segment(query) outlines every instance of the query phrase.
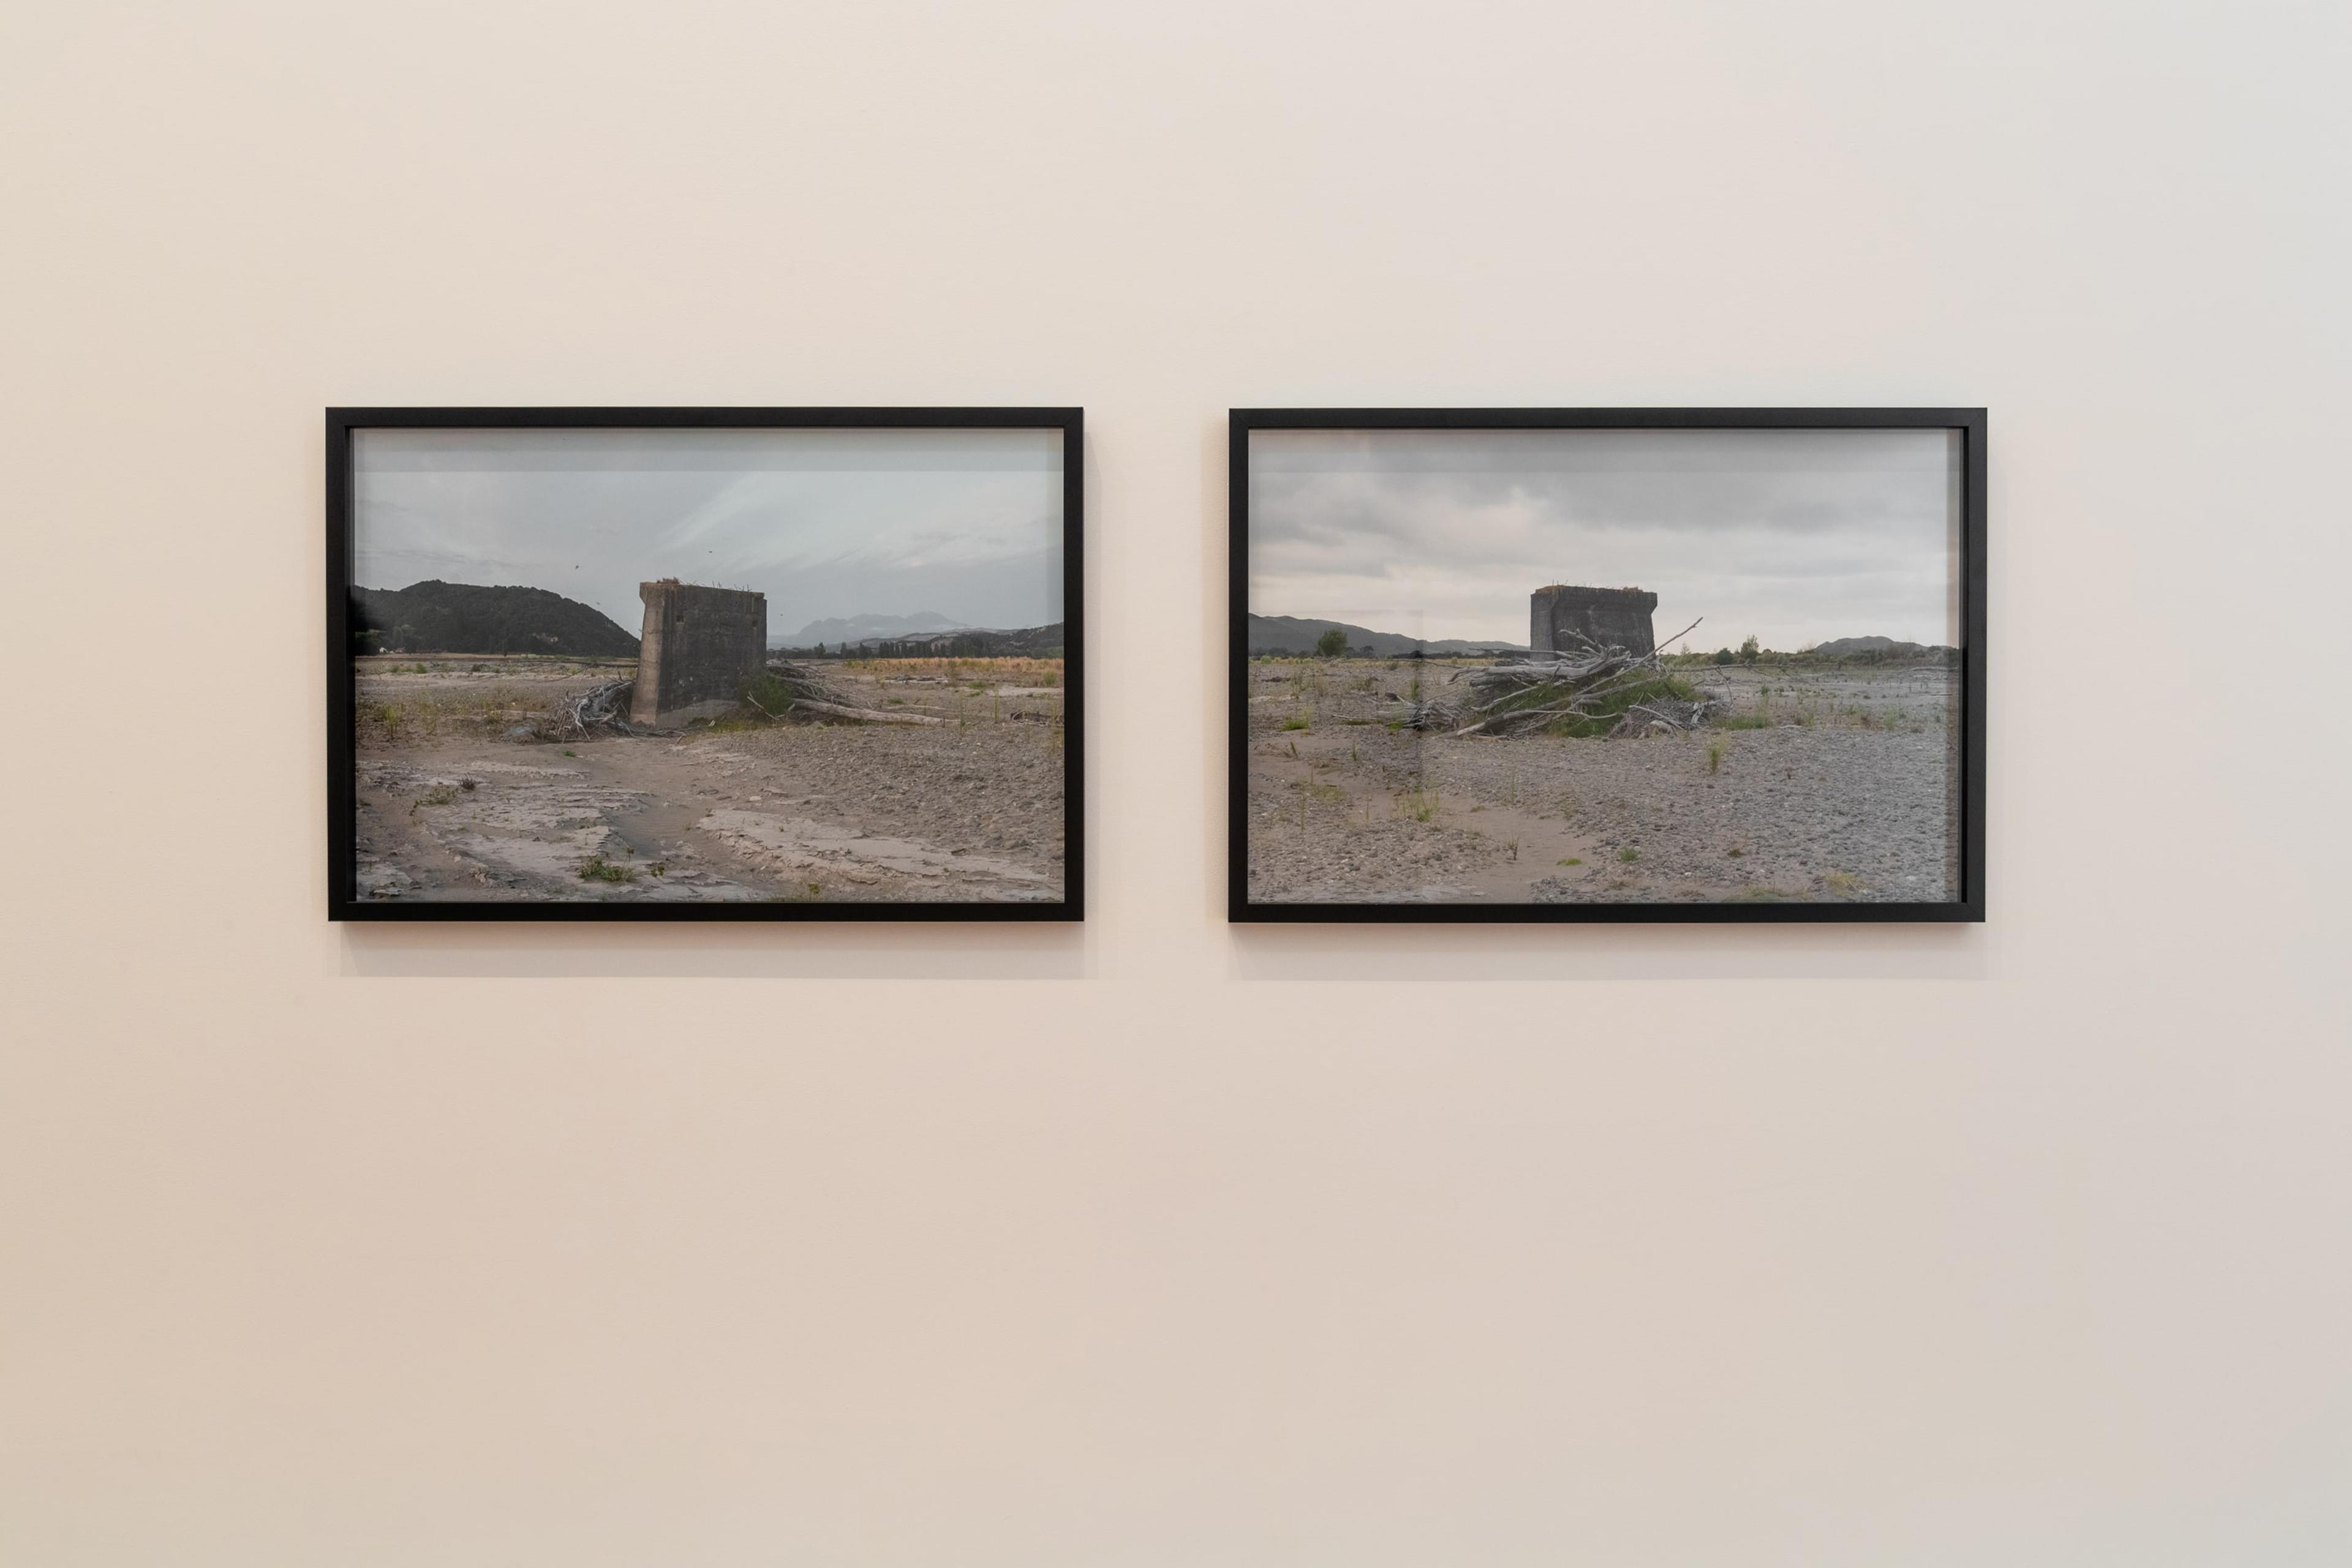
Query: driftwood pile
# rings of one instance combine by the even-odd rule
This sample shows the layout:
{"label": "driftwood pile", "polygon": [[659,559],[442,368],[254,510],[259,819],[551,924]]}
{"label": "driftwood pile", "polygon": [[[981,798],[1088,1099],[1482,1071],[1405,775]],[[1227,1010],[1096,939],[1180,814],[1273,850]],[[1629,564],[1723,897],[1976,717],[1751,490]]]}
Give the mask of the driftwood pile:
{"label": "driftwood pile", "polygon": [[792,714],[868,722],[916,726],[939,726],[945,721],[924,715],[896,713],[857,707],[842,700],[842,694],[827,686],[811,667],[784,660],[770,659],[763,671],[790,694],[782,710],[772,708],[748,690],[745,700],[769,718],[781,721]]}
{"label": "driftwood pile", "polygon": [[[847,702],[808,666],[772,658],[762,671],[782,688],[787,696],[782,707],[772,707],[750,689],[743,696],[749,705],[773,721],[793,716],[916,726],[935,726],[944,722],[938,718],[864,709]],[[649,732],[629,722],[625,717],[635,679],[623,679],[597,686],[574,700],[569,716],[573,731],[582,734],[638,735]]]}
{"label": "driftwood pile", "polygon": [[637,732],[624,718],[627,699],[634,687],[634,678],[605,683],[581,695],[573,703],[570,716],[573,729],[583,735],[596,733],[632,734]]}
{"label": "driftwood pile", "polygon": [[1500,736],[1528,732],[1564,719],[1598,720],[1615,710],[1622,715],[1608,734],[1610,739],[1696,729],[1717,706],[1711,700],[1685,700],[1654,695],[1628,704],[1626,695],[1665,681],[1662,651],[1700,623],[1695,623],[1649,653],[1636,656],[1617,646],[1603,647],[1578,638],[1580,646],[1560,658],[1501,663],[1467,672],[1472,696],[1459,715],[1472,721],[1451,731],[1454,736]]}

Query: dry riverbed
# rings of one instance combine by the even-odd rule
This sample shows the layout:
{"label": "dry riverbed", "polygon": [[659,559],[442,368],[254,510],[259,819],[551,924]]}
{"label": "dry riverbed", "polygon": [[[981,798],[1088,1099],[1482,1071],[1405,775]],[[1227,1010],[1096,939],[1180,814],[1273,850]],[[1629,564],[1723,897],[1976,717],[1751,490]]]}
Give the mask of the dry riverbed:
{"label": "dry riverbed", "polygon": [[1940,666],[1678,670],[1726,704],[1731,725],[1671,736],[1609,741],[1535,736],[1456,739],[1395,727],[1415,700],[1460,700],[1466,663],[1338,659],[1252,663],[1248,751],[1248,893],[1253,902],[1475,902],[1941,901],[1956,896],[1958,809],[1953,722],[1958,674]]}
{"label": "dry riverbed", "polygon": [[1061,694],[1058,660],[873,661],[824,667],[825,679],[859,704],[940,719],[937,726],[804,723],[720,725],[666,735],[590,737],[564,733],[570,701],[629,669],[572,660],[362,660],[357,768],[360,896],[377,900],[680,901],[1055,901],[1063,889]]}

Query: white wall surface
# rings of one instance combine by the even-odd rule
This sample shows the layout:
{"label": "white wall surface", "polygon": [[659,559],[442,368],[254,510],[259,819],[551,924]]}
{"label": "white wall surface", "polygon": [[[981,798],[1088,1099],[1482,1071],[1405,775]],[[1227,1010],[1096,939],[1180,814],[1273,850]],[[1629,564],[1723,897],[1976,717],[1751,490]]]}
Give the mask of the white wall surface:
{"label": "white wall surface", "polygon": [[[0,495],[5,501],[5,1025],[0,1052],[0,1563],[85,1564],[2300,1564],[2352,1562],[2352,1100],[2346,939],[2348,12],[2338,4],[1263,5],[25,4],[0,14]],[[1094,910],[1084,930],[333,930],[322,919],[320,406],[373,403],[1080,403],[1088,412]],[[1223,413],[1232,404],[1986,404],[1992,409],[1991,923],[1979,930],[1229,930],[1222,921]]]}

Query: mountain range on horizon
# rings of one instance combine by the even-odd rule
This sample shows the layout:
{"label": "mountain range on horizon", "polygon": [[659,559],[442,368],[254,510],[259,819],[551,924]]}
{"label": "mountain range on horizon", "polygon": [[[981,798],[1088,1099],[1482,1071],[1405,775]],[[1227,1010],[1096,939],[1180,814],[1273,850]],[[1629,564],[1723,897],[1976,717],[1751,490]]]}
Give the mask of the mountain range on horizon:
{"label": "mountain range on horizon", "polygon": [[770,644],[774,647],[807,647],[821,642],[828,644],[977,628],[931,610],[898,615],[874,614],[817,619],[791,634],[771,634]]}
{"label": "mountain range on horizon", "polygon": [[[1313,653],[1323,634],[1336,628],[1345,636],[1349,652],[1360,653],[1368,647],[1375,657],[1396,658],[1418,650],[1433,655],[1528,651],[1527,646],[1502,640],[1416,639],[1398,634],[1378,632],[1353,624],[1306,617],[1252,616],[1247,616],[1249,652],[1304,654]],[[1954,650],[1942,645],[1926,645],[1874,635],[1837,638],[1816,645],[1804,651],[1822,658],[1846,658],[1874,654],[1888,658],[1913,658],[1951,655]],[[1678,651],[1706,652],[1704,648],[1685,646]]]}
{"label": "mountain range on horizon", "polygon": [[1899,658],[1953,653],[1953,649],[1945,644],[1927,645],[1875,635],[1835,638],[1816,644],[1809,651],[1814,656],[1827,658],[1847,658],[1867,654],[1876,654]]}

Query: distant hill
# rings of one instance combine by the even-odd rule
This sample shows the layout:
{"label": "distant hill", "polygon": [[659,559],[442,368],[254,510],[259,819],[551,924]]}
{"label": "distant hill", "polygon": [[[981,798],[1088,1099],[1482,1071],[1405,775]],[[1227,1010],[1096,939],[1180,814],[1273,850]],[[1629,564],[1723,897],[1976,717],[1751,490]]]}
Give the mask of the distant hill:
{"label": "distant hill", "polygon": [[1881,636],[1863,636],[1834,639],[1815,645],[1810,651],[1813,657],[1835,658],[1853,658],[1866,655],[1886,659],[1924,658],[1950,656],[1955,650],[1939,645],[1931,646],[1893,639]]}
{"label": "distant hill", "polygon": [[1307,618],[1251,615],[1246,618],[1250,653],[1313,653],[1324,632],[1336,628],[1344,634],[1351,653],[1370,647],[1375,657],[1401,657],[1417,649],[1433,655],[1465,654],[1486,651],[1526,651],[1526,646],[1505,641],[1466,641],[1460,639],[1421,640],[1396,634],[1378,632],[1350,624]]}
{"label": "distant hill", "polygon": [[933,611],[903,615],[866,615],[815,620],[792,634],[772,636],[771,644],[777,647],[807,647],[822,642],[827,645],[915,634],[966,629],[962,624]]}
{"label": "distant hill", "polygon": [[640,640],[598,610],[544,589],[517,586],[482,586],[428,580],[397,590],[355,588],[352,592],[353,641],[360,652],[466,654],[556,654],[578,657],[635,657]]}
{"label": "distant hill", "polygon": [[955,658],[1013,657],[1052,658],[1064,655],[1065,624],[1059,622],[1034,627],[1003,630],[970,628],[888,638],[868,638],[856,645],[858,650],[880,657],[923,657]]}
{"label": "distant hill", "polygon": [[[1013,657],[1055,658],[1063,656],[1066,633],[1064,622],[1019,629],[961,628],[912,633],[900,637],[877,637],[826,641],[827,651],[877,658],[976,658]],[[792,640],[778,646],[789,651],[814,646],[819,639],[813,638],[805,645]]]}

